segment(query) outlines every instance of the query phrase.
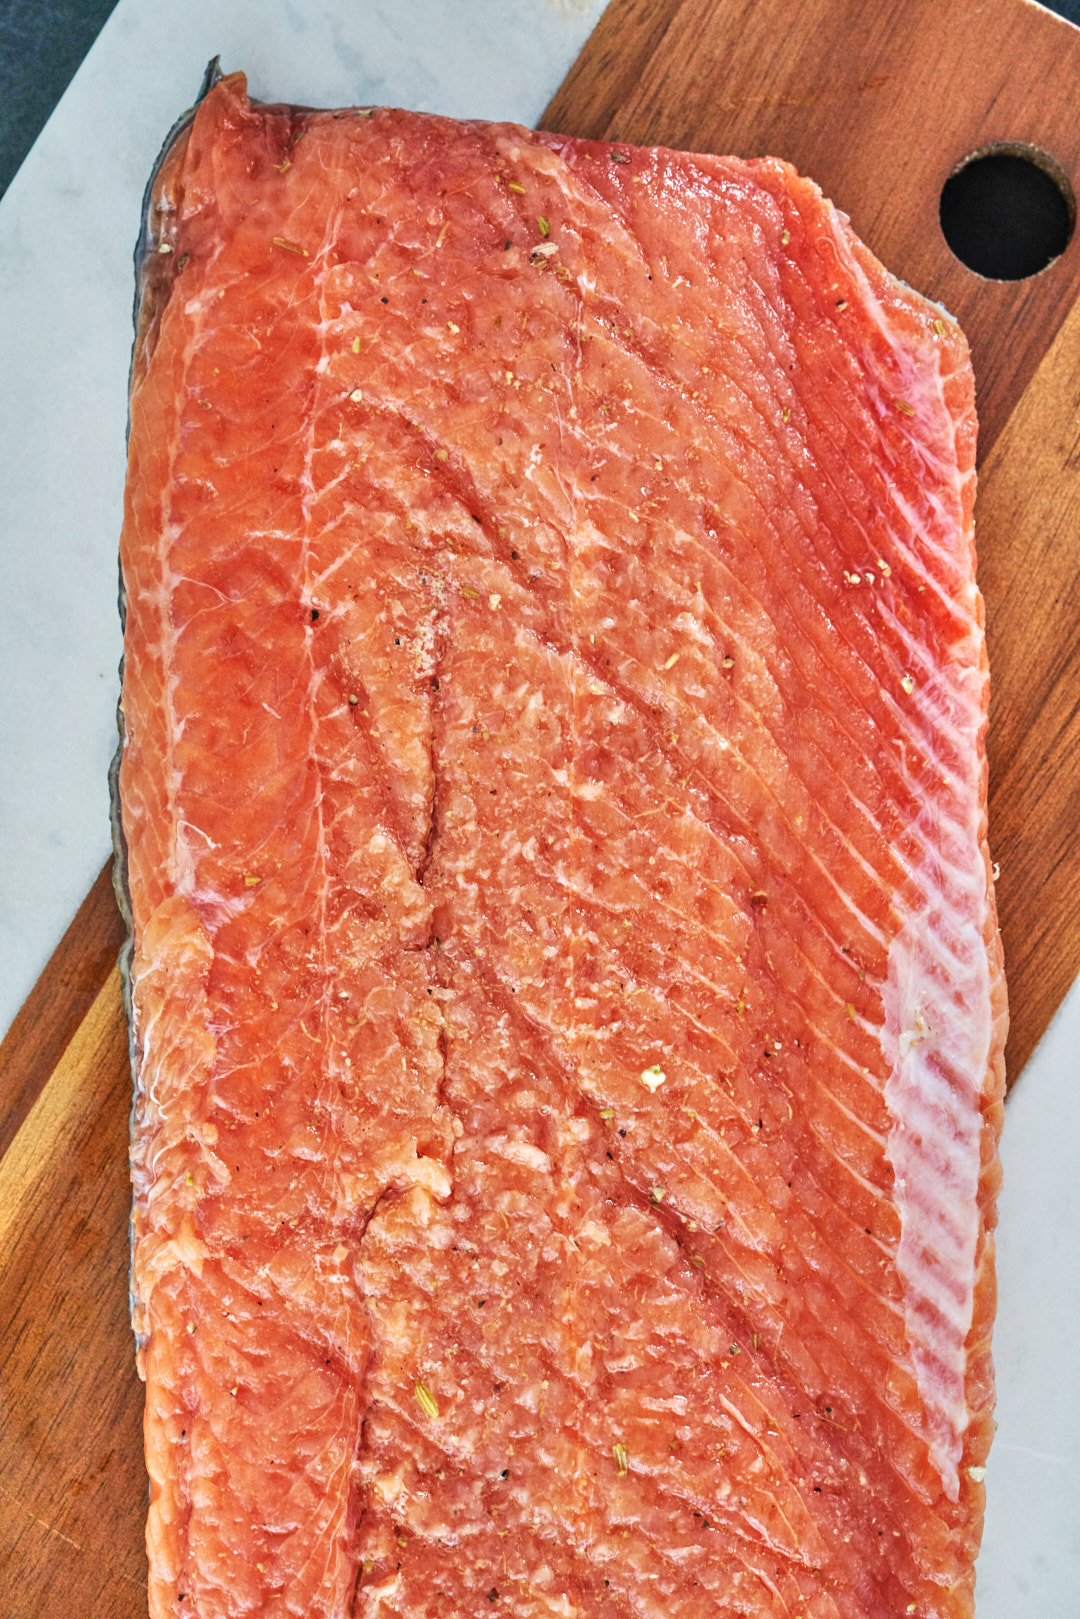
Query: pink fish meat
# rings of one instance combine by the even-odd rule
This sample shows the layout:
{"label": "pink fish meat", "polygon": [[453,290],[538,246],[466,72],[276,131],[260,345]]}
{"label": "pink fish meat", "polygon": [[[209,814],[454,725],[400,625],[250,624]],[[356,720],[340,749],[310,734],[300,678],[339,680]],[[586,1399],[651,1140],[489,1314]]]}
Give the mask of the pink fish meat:
{"label": "pink fish meat", "polygon": [[213,86],[172,146],[154,185],[135,366],[123,560],[127,608],[121,794],[134,934],[134,1318],[146,1391],[151,1615],[576,1619],[957,1619],[971,1614],[992,1406],[993,1233],[1006,1007],[986,832],[987,666],[973,544],[975,413],[966,343],[951,318],[889,275],[812,183],[782,164],[621,147],[377,108],[329,112],[252,105],[237,74]]}

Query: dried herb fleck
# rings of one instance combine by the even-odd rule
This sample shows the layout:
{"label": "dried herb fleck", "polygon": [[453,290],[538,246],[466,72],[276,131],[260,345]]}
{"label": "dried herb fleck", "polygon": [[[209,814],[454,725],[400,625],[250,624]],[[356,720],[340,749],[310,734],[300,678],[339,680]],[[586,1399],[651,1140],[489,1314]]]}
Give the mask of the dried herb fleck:
{"label": "dried herb fleck", "polygon": [[422,1381],[417,1380],[414,1385],[414,1392],[418,1403],[426,1415],[433,1420],[438,1419],[440,1414],[439,1407],[434,1397]]}

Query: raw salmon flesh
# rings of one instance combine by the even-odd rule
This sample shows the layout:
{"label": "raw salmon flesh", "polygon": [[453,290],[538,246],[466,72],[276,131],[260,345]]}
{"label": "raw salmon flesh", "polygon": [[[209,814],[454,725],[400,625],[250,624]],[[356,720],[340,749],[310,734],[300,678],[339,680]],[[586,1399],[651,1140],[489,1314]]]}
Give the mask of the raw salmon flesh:
{"label": "raw salmon flesh", "polygon": [[993,1237],[1006,1010],[986,833],[987,668],[973,548],[975,414],[967,345],[951,318],[887,274],[816,187],[783,164],[614,146],[379,108],[330,112],[252,105],[237,74],[214,85],[171,146],[152,189],[131,397],[130,463],[122,551],[127,616],[120,785],[133,934],[133,1301],[146,1401],[151,1615],[384,1619],[891,1619],[971,1616],[992,1405]]}

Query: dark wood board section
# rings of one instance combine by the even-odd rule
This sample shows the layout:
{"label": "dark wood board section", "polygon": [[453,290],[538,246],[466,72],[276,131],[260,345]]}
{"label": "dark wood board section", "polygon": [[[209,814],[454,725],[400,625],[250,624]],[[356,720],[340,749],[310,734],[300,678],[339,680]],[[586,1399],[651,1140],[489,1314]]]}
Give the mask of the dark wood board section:
{"label": "dark wood board section", "polygon": [[992,678],[990,739],[990,839],[1001,869],[998,890],[1012,1021],[1006,1056],[1011,1080],[1016,1079],[1080,970],[1080,464],[1080,304],[1073,309],[983,465],[976,511],[981,583],[985,594]]}
{"label": "dark wood board section", "polygon": [[[880,0],[613,0],[543,120],[546,127],[595,137],[786,157],[820,183],[889,266],[959,315],[973,344],[982,424],[978,536],[994,681],[990,738],[992,847],[1001,865],[999,892],[1013,1016],[1008,1065],[1015,1080],[1080,966],[1080,526],[1080,241],[1040,276],[1016,284],[981,281],[949,254],[937,222],[940,187],[959,159],[993,141],[1032,142],[1051,154],[1080,191],[1080,32],[1025,0]],[[104,870],[0,1049],[0,1610],[5,1619],[145,1619],[145,1475],[141,1460],[141,1402],[127,1311],[128,1220],[127,1135],[130,1082],[116,956],[122,930]]]}
{"label": "dark wood board section", "polygon": [[117,961],[125,930],[114,898],[111,863],[103,868],[44,971],[0,1045],[0,1161]]}

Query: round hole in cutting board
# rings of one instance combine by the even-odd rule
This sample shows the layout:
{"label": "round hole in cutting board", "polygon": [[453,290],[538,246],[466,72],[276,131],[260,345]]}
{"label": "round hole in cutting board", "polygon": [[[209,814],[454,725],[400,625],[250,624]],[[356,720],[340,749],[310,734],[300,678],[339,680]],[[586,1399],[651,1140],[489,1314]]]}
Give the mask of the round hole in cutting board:
{"label": "round hole in cutting board", "polygon": [[950,250],[970,269],[985,279],[1016,280],[1035,275],[1059,257],[1069,242],[1076,219],[1076,203],[1067,176],[1049,155],[1030,145],[999,143],[973,152],[955,168],[942,189],[939,212],[941,227]]}

